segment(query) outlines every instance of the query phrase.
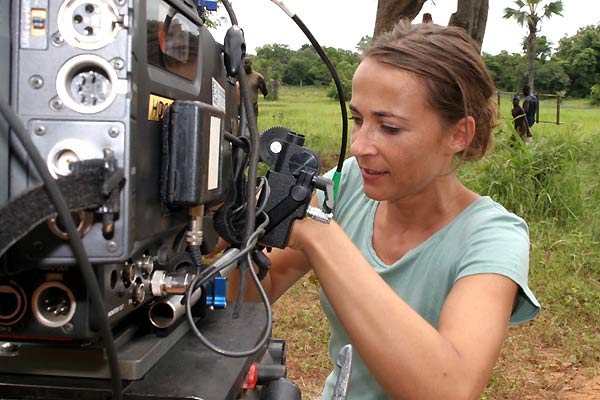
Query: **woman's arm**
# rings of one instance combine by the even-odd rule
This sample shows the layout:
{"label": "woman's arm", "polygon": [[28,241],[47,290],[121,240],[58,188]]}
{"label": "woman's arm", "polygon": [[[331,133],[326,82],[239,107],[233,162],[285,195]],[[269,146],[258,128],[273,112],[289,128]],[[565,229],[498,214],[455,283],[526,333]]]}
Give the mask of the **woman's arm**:
{"label": "woman's arm", "polygon": [[[295,223],[290,246],[303,251],[318,277],[322,287],[361,357],[375,378],[392,397],[407,399],[478,399],[487,383],[502,346],[518,286],[508,278],[492,274],[473,275],[460,279],[450,293],[443,307],[438,330],[433,327],[397,295],[372,268],[339,226],[333,222],[328,226],[309,220],[302,220]],[[369,302],[364,301],[364,296],[357,296],[358,292],[369,293]]]}

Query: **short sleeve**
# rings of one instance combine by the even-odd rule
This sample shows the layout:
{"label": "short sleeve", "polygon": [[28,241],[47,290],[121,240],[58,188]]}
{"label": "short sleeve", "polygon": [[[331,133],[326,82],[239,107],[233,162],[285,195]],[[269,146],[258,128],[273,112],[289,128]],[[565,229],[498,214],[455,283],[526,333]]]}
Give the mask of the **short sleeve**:
{"label": "short sleeve", "polygon": [[466,276],[485,273],[497,274],[502,275],[514,281],[519,287],[517,301],[510,320],[510,324],[519,324],[533,319],[540,312],[540,305],[528,285],[529,259],[529,232],[525,221],[517,216],[503,209],[491,216],[486,216],[486,222],[480,222],[470,235],[463,256],[460,261],[459,268],[455,281]]}

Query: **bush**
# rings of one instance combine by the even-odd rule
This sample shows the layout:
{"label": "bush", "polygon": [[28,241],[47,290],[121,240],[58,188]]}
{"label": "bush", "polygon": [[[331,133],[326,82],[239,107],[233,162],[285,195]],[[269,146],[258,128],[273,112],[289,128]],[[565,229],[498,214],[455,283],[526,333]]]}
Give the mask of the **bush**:
{"label": "bush", "polygon": [[595,84],[595,85],[591,87],[590,92],[591,103],[595,105],[600,105],[600,84]]}

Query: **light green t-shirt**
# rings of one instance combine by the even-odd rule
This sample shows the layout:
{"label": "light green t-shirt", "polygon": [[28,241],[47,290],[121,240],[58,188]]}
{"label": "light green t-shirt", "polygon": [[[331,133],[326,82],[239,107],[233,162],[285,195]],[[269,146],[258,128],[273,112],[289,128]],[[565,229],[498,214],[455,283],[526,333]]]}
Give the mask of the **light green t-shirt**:
{"label": "light green t-shirt", "polygon": [[[500,274],[512,279],[520,287],[516,306],[511,317],[511,324],[522,323],[535,317],[541,308],[528,286],[529,243],[528,228],[524,220],[508,211],[488,197],[481,197],[471,204],[451,222],[393,264],[387,265],[378,258],[372,245],[374,215],[378,202],[365,196],[363,192],[361,175],[355,159],[350,158],[345,161],[334,213],[334,218],[358,247],[366,259],[395,292],[433,326],[437,327],[443,303],[457,280],[465,276],[484,273]],[[354,350],[348,400],[380,399],[389,398],[369,372],[358,354]],[[351,342],[322,290],[321,303],[331,325],[329,352],[333,365],[339,349]],[[335,368],[327,379],[323,394],[323,400],[331,400],[339,369]],[[357,286],[355,294],[369,303],[369,294]],[[373,313],[378,313],[378,304],[372,304]],[[393,345],[382,342],[382,346]],[[333,171],[327,173],[330,178]]]}

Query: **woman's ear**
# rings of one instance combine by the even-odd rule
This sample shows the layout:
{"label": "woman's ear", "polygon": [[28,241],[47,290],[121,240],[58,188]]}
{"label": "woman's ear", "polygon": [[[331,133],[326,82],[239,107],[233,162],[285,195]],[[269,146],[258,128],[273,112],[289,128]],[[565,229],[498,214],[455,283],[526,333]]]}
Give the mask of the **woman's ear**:
{"label": "woman's ear", "polygon": [[475,134],[476,126],[474,118],[470,116],[461,119],[455,124],[452,130],[452,133],[449,139],[449,144],[451,151],[455,154],[467,148],[471,143]]}

